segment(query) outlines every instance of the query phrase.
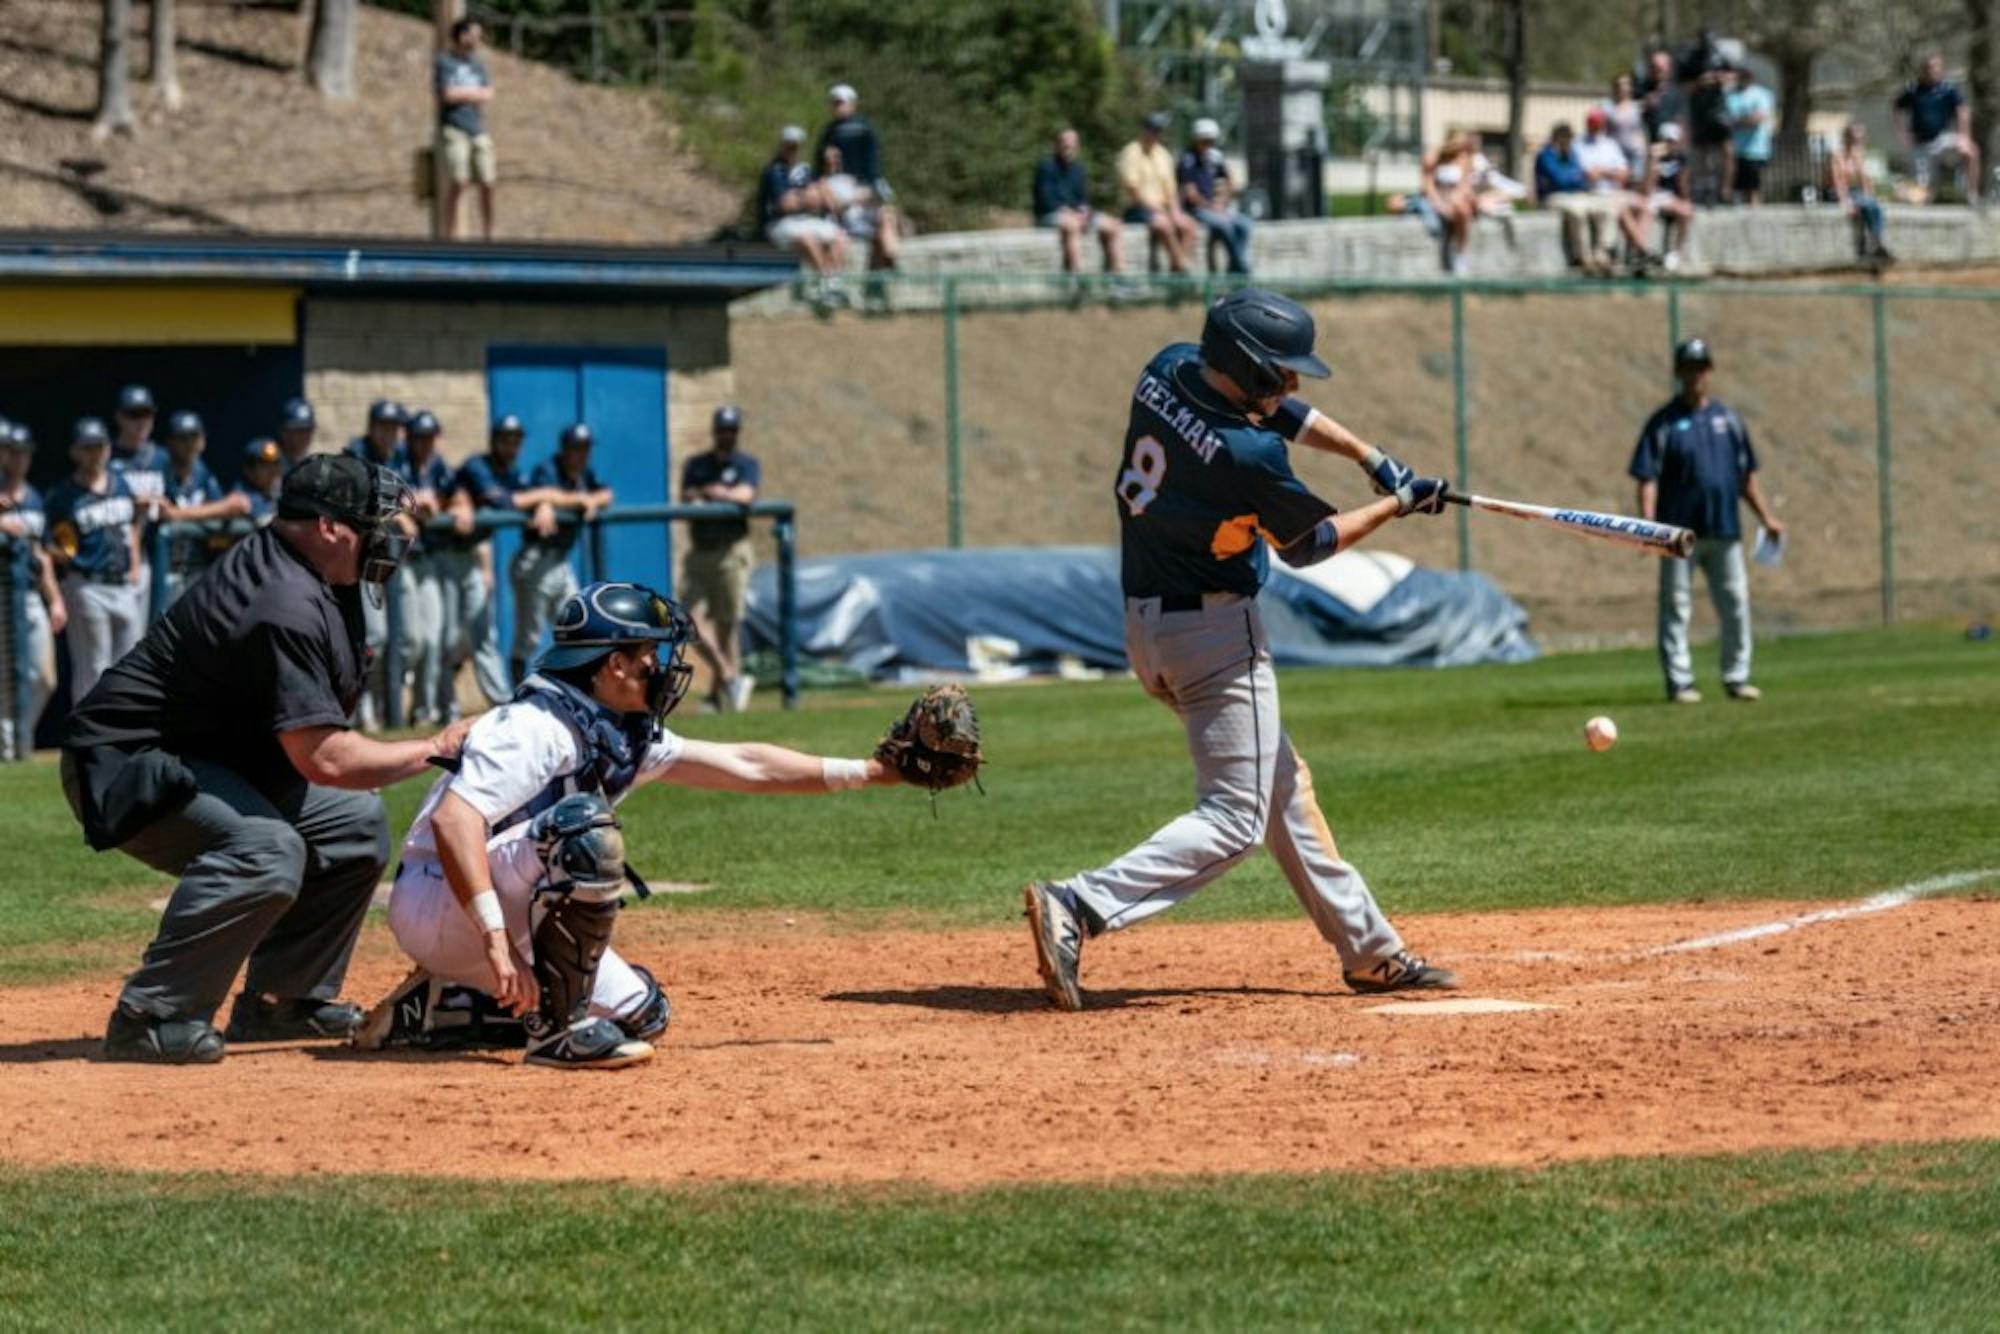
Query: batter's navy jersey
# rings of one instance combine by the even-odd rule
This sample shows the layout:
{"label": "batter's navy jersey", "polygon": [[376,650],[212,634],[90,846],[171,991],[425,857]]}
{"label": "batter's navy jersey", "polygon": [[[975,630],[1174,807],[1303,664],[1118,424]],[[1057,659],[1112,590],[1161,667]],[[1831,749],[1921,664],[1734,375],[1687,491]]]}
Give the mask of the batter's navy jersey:
{"label": "batter's navy jersey", "polygon": [[1174,343],[1150,361],[1135,390],[1121,468],[1115,485],[1121,529],[1123,591],[1127,597],[1157,597],[1218,592],[1255,596],[1268,574],[1267,542],[1283,547],[1306,535],[1335,509],[1310,492],[1291,470],[1287,445],[1304,427],[1312,409],[1292,398],[1259,425],[1202,380],[1198,347]]}
{"label": "batter's navy jersey", "polygon": [[92,581],[114,583],[126,579],[132,567],[128,536],[137,518],[137,504],[124,476],[113,472],[108,478],[108,487],[102,494],[86,489],[68,477],[51,490],[47,505],[48,546],[69,556],[69,569]]}
{"label": "batter's navy jersey", "polygon": [[1660,522],[1689,528],[1701,537],[1736,539],[1741,536],[1738,501],[1745,479],[1759,467],[1747,428],[1737,413],[1712,399],[1699,409],[1690,409],[1677,397],[1653,414],[1640,433],[1628,471],[1638,481],[1657,481],[1658,489],[1655,518]]}
{"label": "batter's navy jersey", "polygon": [[110,463],[110,470],[124,479],[132,496],[141,501],[159,500],[164,495],[170,463],[169,456],[161,446],[149,440],[128,453],[115,447]]}

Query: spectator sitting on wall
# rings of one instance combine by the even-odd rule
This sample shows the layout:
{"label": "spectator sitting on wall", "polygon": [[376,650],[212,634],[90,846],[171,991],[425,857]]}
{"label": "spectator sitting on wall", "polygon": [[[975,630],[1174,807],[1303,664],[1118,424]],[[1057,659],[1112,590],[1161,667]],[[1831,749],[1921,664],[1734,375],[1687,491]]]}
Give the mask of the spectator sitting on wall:
{"label": "spectator sitting on wall", "polygon": [[1622,232],[1633,248],[1635,266],[1650,258],[1640,226],[1647,214],[1645,200],[1629,189],[1634,183],[1623,150],[1608,133],[1608,117],[1596,108],[1586,115],[1586,135],[1578,146],[1578,158],[1589,178],[1590,221],[1593,229],[1597,272],[1607,272],[1615,265],[1613,231]]}
{"label": "spectator sitting on wall", "polygon": [[1151,240],[1164,247],[1173,273],[1187,273],[1199,225],[1179,207],[1174,157],[1161,140],[1171,118],[1164,112],[1148,114],[1142,121],[1139,136],[1121,149],[1115,161],[1126,222],[1146,225]]}
{"label": "spectator sitting on wall", "polygon": [[1662,139],[1649,147],[1647,169],[1638,195],[1643,205],[1638,214],[1638,245],[1643,255],[1652,255],[1648,239],[1652,217],[1660,218],[1662,227],[1659,261],[1669,272],[1678,270],[1694,224],[1695,210],[1688,194],[1689,178],[1680,125],[1671,123],[1662,127]]}
{"label": "spectator sitting on wall", "polygon": [[897,265],[902,219],[892,203],[895,194],[882,173],[878,140],[870,122],[858,112],[858,92],[848,84],[835,84],[828,93],[830,120],[822,129],[815,149],[814,162],[822,162],[829,147],[838,148],[843,166],[867,191],[866,231],[855,230],[851,215],[842,219],[850,233],[869,242],[869,268],[894,269]]}
{"label": "spectator sitting on wall", "polygon": [[1884,217],[1882,208],[1872,191],[1866,152],[1866,130],[1860,122],[1851,121],[1842,131],[1840,150],[1829,161],[1832,190],[1844,212],[1854,223],[1856,255],[1862,262],[1878,269],[1894,261],[1894,257],[1883,243]]}
{"label": "spectator sitting on wall", "polygon": [[282,471],[288,474],[313,451],[317,429],[316,416],[311,404],[302,397],[295,397],[287,401],[281,412],[279,427],[278,442],[282,455]]}
{"label": "spectator sitting on wall", "polygon": [[1559,122],[1552,127],[1550,139],[1536,155],[1534,170],[1536,194],[1539,201],[1556,212],[1561,222],[1565,257],[1571,268],[1589,268],[1595,252],[1588,238],[1591,205],[1589,194],[1590,179],[1578,157],[1572,127],[1566,122]]}
{"label": "spectator sitting on wall", "polygon": [[1934,170],[1939,164],[1957,172],[1968,202],[1976,204],[1982,199],[1979,148],[1971,132],[1971,106],[1956,84],[1946,80],[1943,56],[1933,53],[1925,58],[1917,79],[1906,86],[1893,105],[1904,144],[1912,152],[1912,172],[1923,202],[1929,202]]}
{"label": "spectator sitting on wall", "polygon": [[0,534],[26,546],[32,586],[23,603],[26,625],[25,673],[17,674],[12,634],[0,633],[0,681],[11,692],[24,674],[29,694],[21,732],[15,733],[15,698],[10,694],[0,705],[0,759],[18,760],[31,748],[36,725],[58,682],[54,637],[64,631],[69,613],[55,575],[53,562],[41,545],[47,529],[43,497],[27,479],[36,442],[25,424],[0,422]]}
{"label": "spectator sitting on wall", "polygon": [[1735,86],[1727,95],[1725,105],[1733,136],[1733,160],[1730,194],[1735,203],[1752,207],[1761,204],[1764,174],[1768,167],[1772,151],[1775,99],[1770,89],[1758,83],[1754,71],[1742,65],[1734,71]]}
{"label": "spectator sitting on wall", "polygon": [[1611,135],[1625,152],[1634,179],[1640,178],[1645,169],[1647,148],[1655,136],[1647,124],[1647,107],[1636,94],[1633,76],[1628,72],[1621,72],[1613,77],[1609,96],[1602,106],[1607,116]]}
{"label": "spectator sitting on wall", "polygon": [[1421,166],[1421,194],[1427,215],[1438,221],[1433,233],[1440,241],[1441,266],[1447,274],[1462,275],[1466,272],[1466,250],[1478,207],[1474,187],[1474,138],[1454,131],[1438,148],[1424,155]]}
{"label": "spectator sitting on wall", "polygon": [[1074,128],[1064,127],[1055,137],[1053,151],[1036,164],[1033,186],[1033,207],[1038,226],[1058,230],[1063,272],[1074,274],[1080,267],[1081,237],[1094,232],[1099,242],[1105,271],[1117,274],[1122,268],[1122,228],[1116,219],[1096,212],[1090,203],[1084,166],[1080,158],[1080,137]]}
{"label": "spectator sitting on wall", "polygon": [[248,506],[248,517],[260,528],[269,524],[275,516],[283,478],[286,471],[284,454],[278,441],[269,436],[259,436],[250,441],[245,450],[240,477],[231,494],[243,497]]}
{"label": "spectator sitting on wall", "polygon": [[1250,273],[1249,250],[1253,221],[1237,207],[1234,187],[1223,152],[1219,147],[1220,127],[1212,118],[1198,118],[1192,126],[1189,146],[1181,155],[1175,168],[1180,203],[1208,232],[1211,242],[1219,240],[1227,251],[1229,273],[1244,274]]}
{"label": "spectator sitting on wall", "polygon": [[758,205],[759,227],[774,245],[799,252],[807,267],[822,278],[824,295],[837,295],[848,252],[848,239],[844,230],[827,215],[821,191],[807,179],[798,158],[805,131],[798,126],[787,126],[782,130],[776,154],[759,179]]}
{"label": "spectator sitting on wall", "polygon": [[[246,498],[226,495],[200,456],[205,452],[205,426],[198,415],[190,411],[177,411],[168,418],[167,447],[170,461],[166,479],[166,520],[178,523],[196,523],[248,516],[250,506]],[[171,605],[209,564],[218,548],[202,535],[179,534],[169,543],[166,596]],[[225,536],[218,549],[226,549],[230,542]]]}
{"label": "spectator sitting on wall", "polygon": [[434,86],[439,110],[438,150],[446,165],[449,177],[443,217],[443,234],[447,240],[457,237],[460,199],[468,184],[478,185],[483,238],[492,241],[494,228],[494,187],[496,176],[494,143],[486,123],[486,108],[494,96],[489,73],[477,54],[483,30],[477,19],[461,18],[451,26],[449,47],[437,54],[434,64]]}
{"label": "spectator sitting on wall", "polygon": [[1649,54],[1645,76],[1638,90],[1648,142],[1659,142],[1663,126],[1670,124],[1684,124],[1685,100],[1675,59],[1670,51],[1660,47]]}
{"label": "spectator sitting on wall", "polygon": [[828,214],[848,236],[865,243],[870,247],[870,270],[894,268],[894,211],[885,207],[865,180],[847,170],[842,151],[837,145],[829,144],[822,149],[815,165],[814,181]]}

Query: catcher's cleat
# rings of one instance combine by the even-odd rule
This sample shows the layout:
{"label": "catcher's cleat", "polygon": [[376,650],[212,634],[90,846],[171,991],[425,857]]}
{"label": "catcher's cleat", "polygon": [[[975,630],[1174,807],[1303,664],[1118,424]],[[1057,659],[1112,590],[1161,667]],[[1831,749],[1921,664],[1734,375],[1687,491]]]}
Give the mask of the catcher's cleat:
{"label": "catcher's cleat", "polygon": [[631,1015],[613,1020],[628,1037],[642,1041],[654,1038],[665,1032],[671,1022],[671,1002],[649,970],[641,966],[633,965],[633,971],[643,979],[649,989],[644,1001]]}
{"label": "catcher's cleat", "polygon": [[1059,1010],[1078,1011],[1084,1009],[1078,981],[1078,971],[1083,928],[1074,911],[1051,883],[1038,881],[1028,884],[1025,893],[1026,912],[1037,951],[1039,972],[1049,999]]}
{"label": "catcher's cleat", "polygon": [[649,1043],[629,1038],[616,1023],[604,1018],[586,1018],[545,1038],[530,1042],[525,1059],[530,1064],[569,1069],[617,1069],[650,1060],[654,1053]]}
{"label": "catcher's cleat", "polygon": [[1458,990],[1458,979],[1453,972],[1430,964],[1406,950],[1402,950],[1376,962],[1361,972],[1344,972],[1344,981],[1355,993],[1376,994],[1408,990]]}
{"label": "catcher's cleat", "polygon": [[429,1030],[429,1013],[435,998],[436,988],[432,978],[424,968],[416,967],[368,1012],[351,1041],[357,1049],[368,1050],[421,1045]]}
{"label": "catcher's cleat", "polygon": [[258,1042],[324,1038],[349,1039],[361,1028],[365,1017],[361,1007],[350,1002],[315,998],[279,998],[245,992],[236,997],[225,1036],[230,1042]]}
{"label": "catcher's cleat", "polygon": [[147,1014],[120,1003],[108,1020],[102,1055],[108,1061],[182,1065],[217,1063],[224,1058],[226,1047],[224,1036],[205,1020],[184,1017],[162,1018]]}

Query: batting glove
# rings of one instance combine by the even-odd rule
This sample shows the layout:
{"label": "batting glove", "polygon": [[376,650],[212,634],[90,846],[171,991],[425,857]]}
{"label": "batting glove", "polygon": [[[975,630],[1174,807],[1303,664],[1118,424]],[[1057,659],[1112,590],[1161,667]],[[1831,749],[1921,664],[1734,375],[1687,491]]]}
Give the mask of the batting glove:
{"label": "batting glove", "polygon": [[1369,453],[1361,461],[1361,465],[1368,474],[1377,495],[1399,495],[1402,488],[1410,484],[1415,478],[1413,470],[1395,458],[1372,446]]}
{"label": "batting glove", "polygon": [[1416,513],[1436,515],[1443,512],[1450,486],[1446,479],[1435,477],[1414,477],[1394,492],[1398,501],[1398,517]]}

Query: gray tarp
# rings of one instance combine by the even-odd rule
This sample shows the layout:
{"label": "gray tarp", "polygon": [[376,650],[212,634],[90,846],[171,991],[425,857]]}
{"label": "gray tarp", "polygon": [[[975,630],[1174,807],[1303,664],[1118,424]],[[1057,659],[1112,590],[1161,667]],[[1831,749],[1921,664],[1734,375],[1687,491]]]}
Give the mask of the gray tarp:
{"label": "gray tarp", "polygon": [[[1113,548],[1075,546],[909,551],[814,559],[797,565],[800,653],[807,659],[836,660],[880,680],[941,675],[1014,675],[1125,669],[1118,553]],[[1538,652],[1526,633],[1527,613],[1483,575],[1420,569],[1399,556],[1357,550],[1300,572],[1276,564],[1262,599],[1274,657],[1280,665],[1439,666],[1532,659]],[[777,646],[776,570],[766,564],[755,574],[746,625],[753,650]]]}

